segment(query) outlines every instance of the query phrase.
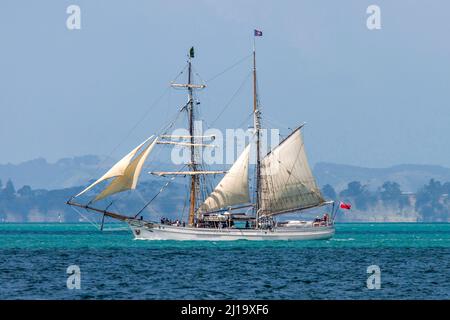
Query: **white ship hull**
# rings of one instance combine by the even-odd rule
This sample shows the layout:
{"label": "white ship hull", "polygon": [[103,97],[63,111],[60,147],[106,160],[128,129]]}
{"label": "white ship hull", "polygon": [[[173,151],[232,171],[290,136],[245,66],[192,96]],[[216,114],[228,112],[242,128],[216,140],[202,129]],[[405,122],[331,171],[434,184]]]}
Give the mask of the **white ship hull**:
{"label": "white ship hull", "polygon": [[329,239],[334,235],[335,231],[334,226],[327,226],[315,227],[311,226],[287,227],[278,227],[271,230],[255,229],[245,229],[225,228],[221,229],[203,228],[197,228],[165,225],[141,222],[142,221],[128,221],[129,225],[136,239],[143,240],[189,240],[218,241],[247,240],[318,240]]}

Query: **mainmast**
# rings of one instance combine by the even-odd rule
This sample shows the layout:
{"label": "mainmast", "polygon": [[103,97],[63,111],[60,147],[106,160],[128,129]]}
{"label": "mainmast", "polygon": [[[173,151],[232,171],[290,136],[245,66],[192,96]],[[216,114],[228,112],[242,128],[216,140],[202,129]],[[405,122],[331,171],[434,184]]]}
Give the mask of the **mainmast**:
{"label": "mainmast", "polygon": [[[258,101],[257,90],[256,67],[256,57],[255,40],[254,38],[253,53],[253,104],[254,122],[254,126],[256,138],[256,187],[255,216],[255,220],[256,224],[255,228],[258,228],[260,201],[260,186],[261,188],[260,177],[260,114]],[[256,29],[255,31],[255,37],[256,35]]]}

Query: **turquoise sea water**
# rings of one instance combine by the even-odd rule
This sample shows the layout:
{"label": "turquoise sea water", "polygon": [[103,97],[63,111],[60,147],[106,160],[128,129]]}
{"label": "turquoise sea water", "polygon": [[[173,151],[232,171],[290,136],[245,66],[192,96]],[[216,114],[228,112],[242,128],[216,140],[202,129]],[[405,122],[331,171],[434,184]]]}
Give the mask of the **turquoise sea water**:
{"label": "turquoise sea water", "polygon": [[[126,226],[113,224],[107,226],[108,231],[100,232],[89,224],[0,224],[0,299],[446,299],[450,298],[450,224],[413,224],[394,223],[390,224],[338,224],[336,235],[333,239],[325,241],[276,241],[254,242],[249,241],[213,242],[135,241]],[[66,285],[67,275],[66,270],[69,265],[79,265],[81,272],[81,290],[69,290]],[[369,265],[378,265],[381,270],[381,289],[369,290],[366,285],[367,269]]]}

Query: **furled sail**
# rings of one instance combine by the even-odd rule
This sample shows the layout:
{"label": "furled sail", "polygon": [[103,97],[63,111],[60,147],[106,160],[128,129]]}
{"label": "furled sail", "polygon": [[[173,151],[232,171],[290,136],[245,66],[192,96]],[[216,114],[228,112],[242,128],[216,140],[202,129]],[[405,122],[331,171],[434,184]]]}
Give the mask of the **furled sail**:
{"label": "furled sail", "polygon": [[313,176],[308,163],[300,128],[298,128],[261,160],[261,180],[260,213],[263,215],[267,215],[283,213],[319,206],[325,203],[322,195]]}
{"label": "furled sail", "polygon": [[221,180],[214,190],[198,209],[199,213],[208,212],[231,206],[250,202],[250,199],[248,187],[248,173],[249,159],[250,143],[244,150],[230,169]]}
{"label": "furled sail", "polygon": [[83,194],[98,184],[109,179],[114,178],[111,182],[93,201],[98,201],[108,196],[119,192],[136,188],[137,182],[144,163],[157,141],[157,137],[152,143],[150,143],[141,151],[142,147],[154,137],[151,136],[119,161],[107,172],[100,178],[78,194],[75,196],[77,197]]}

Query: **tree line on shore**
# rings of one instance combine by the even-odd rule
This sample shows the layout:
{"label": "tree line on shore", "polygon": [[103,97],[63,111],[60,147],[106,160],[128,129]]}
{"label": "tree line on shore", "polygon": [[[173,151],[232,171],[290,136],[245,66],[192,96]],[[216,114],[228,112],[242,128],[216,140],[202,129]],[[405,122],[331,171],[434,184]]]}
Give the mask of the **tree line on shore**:
{"label": "tree line on shore", "polygon": [[[73,196],[83,190],[82,186],[54,190],[38,189],[34,189],[26,185],[16,190],[12,181],[8,180],[4,187],[0,179],[0,222],[22,222],[43,220],[44,221],[57,221],[61,216],[61,220],[67,222],[76,222],[80,220],[80,216],[75,209],[65,203]],[[140,210],[146,203],[144,199],[151,199],[158,191],[162,185],[151,181],[141,182],[139,192],[124,194],[119,197],[114,203],[110,210],[132,215]],[[164,211],[177,212],[179,203],[182,202],[178,198],[181,192],[172,192],[161,195],[162,201],[154,204],[149,208],[155,211]],[[95,204],[100,208],[105,208],[110,203],[106,200]],[[175,191],[181,187],[179,184],[172,184]],[[80,203],[87,203],[90,199],[82,198]]]}
{"label": "tree line on shore", "polygon": [[415,193],[406,193],[402,191],[400,186],[397,182],[388,181],[384,182],[381,187],[371,191],[368,185],[364,185],[357,181],[351,181],[343,191],[336,192],[332,186],[328,184],[323,186],[322,193],[327,199],[344,201],[352,203],[353,207],[360,211],[365,211],[369,210],[378,204],[382,204],[385,208],[391,208],[395,210],[413,210],[420,215],[420,221],[441,222],[450,221],[450,201],[449,197],[450,191],[450,182],[442,183],[433,179],[431,179],[428,183],[424,185]]}

